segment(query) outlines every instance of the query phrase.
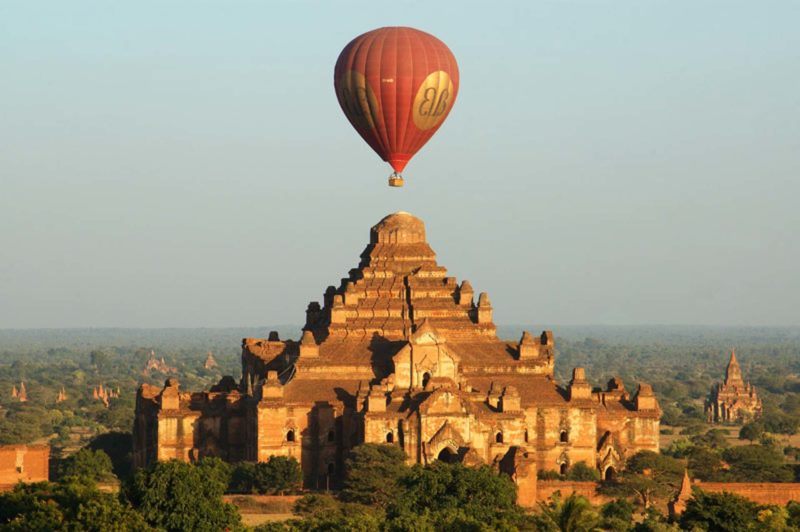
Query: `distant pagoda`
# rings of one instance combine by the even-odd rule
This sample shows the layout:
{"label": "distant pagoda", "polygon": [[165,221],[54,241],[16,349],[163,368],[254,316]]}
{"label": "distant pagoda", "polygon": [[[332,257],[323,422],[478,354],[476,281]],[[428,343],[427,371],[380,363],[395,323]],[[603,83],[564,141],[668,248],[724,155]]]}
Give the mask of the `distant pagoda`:
{"label": "distant pagoda", "polygon": [[[93,387],[92,392],[92,399],[101,401],[107,407],[109,407],[109,399],[115,399],[119,397],[119,388],[115,391],[110,387],[104,387],[101,383],[99,386]],[[66,398],[66,394],[64,394],[64,398]]]}
{"label": "distant pagoda", "polygon": [[732,350],[730,360],[726,369],[724,382],[715,383],[706,401],[705,410],[708,422],[712,423],[741,422],[760,417],[762,410],[762,403],[753,385],[743,379],[741,368],[736,357],[735,350]]}
{"label": "distant pagoda", "polygon": [[162,356],[160,360],[156,358],[155,351],[151,350],[149,357],[142,372],[143,376],[149,376],[151,372],[157,372],[165,374],[173,373],[177,372],[177,368],[168,366]]}
{"label": "distant pagoda", "polygon": [[212,352],[210,351],[209,351],[205,360],[204,364],[204,368],[207,370],[213,369],[218,367],[218,364],[215,359]]}

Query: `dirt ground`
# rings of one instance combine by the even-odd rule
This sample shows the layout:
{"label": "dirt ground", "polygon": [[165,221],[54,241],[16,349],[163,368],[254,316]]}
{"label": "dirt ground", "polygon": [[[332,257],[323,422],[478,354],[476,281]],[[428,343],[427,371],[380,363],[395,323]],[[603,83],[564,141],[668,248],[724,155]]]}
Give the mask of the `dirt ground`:
{"label": "dirt ground", "polygon": [[257,526],[265,523],[272,522],[283,521],[297,517],[291,513],[282,513],[278,514],[270,513],[242,513],[241,516],[243,524],[249,527]]}

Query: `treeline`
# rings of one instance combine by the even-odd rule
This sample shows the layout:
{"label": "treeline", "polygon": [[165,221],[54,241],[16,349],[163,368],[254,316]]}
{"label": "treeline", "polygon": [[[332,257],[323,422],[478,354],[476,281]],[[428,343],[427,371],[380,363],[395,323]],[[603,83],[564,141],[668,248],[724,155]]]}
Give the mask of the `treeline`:
{"label": "treeline", "polygon": [[674,335],[657,335],[662,340],[628,338],[607,334],[600,337],[570,338],[557,337],[556,377],[566,383],[573,367],[581,366],[587,368],[587,376],[596,387],[604,388],[611,376],[621,377],[631,393],[639,382],[647,382],[652,385],[662,407],[662,424],[674,426],[694,426],[697,431],[706,421],[703,404],[713,385],[723,379],[731,349],[735,348],[745,379],[755,385],[763,403],[764,415],[761,422],[765,431],[778,434],[795,434],[800,426],[800,334],[794,329],[756,329],[737,334],[723,328],[713,334],[702,328],[693,335],[679,328]]}
{"label": "treeline", "polygon": [[[73,443],[76,432],[87,433],[88,437],[110,431],[130,431],[133,423],[136,390],[143,381],[161,387],[168,375],[156,371],[145,377],[142,372],[153,348],[95,347],[88,351],[74,351],[65,347],[51,348],[45,357],[29,357],[15,356],[13,362],[4,364],[0,361],[0,444],[26,443],[56,435],[52,443],[56,449]],[[156,351],[157,359],[164,357],[168,365],[174,367],[182,385],[195,390],[207,389],[225,374],[239,374],[241,365],[239,356],[214,356],[219,366],[210,370],[203,367],[207,352],[182,350],[170,353],[162,352],[159,347]],[[115,395],[106,401],[94,396],[92,392],[101,386]],[[22,402],[11,394],[15,388],[20,394],[23,382],[28,401]],[[59,402],[58,397],[63,392],[67,397]]]}
{"label": "treeline", "polygon": [[[177,376],[185,390],[204,390],[217,383],[223,375],[231,375],[238,379],[241,373],[241,338],[248,336],[266,336],[271,328],[192,329],[60,329],[0,330],[0,444],[28,443],[55,435],[53,443],[56,454],[61,447],[84,443],[86,438],[109,431],[129,431],[133,422],[136,389],[144,382],[160,386],[168,376]],[[146,376],[141,373],[152,350],[159,361],[163,356],[167,365],[176,369],[173,375],[156,372]],[[119,397],[108,400],[108,405],[93,397],[93,390],[101,385],[106,389],[119,390]],[[219,367],[208,370],[203,367],[208,352],[212,352]],[[22,403],[11,394],[15,387],[19,393],[22,382],[26,389],[27,401]],[[297,327],[279,327],[280,335],[297,334]],[[66,400],[57,403],[59,392],[66,393]]]}
{"label": "treeline", "polygon": [[[673,523],[652,502],[674,492],[683,469],[680,460],[648,452],[636,454],[625,472],[616,482],[603,484],[602,489],[615,500],[597,507],[581,496],[554,497],[530,511],[516,505],[516,486],[509,477],[487,466],[472,468],[437,461],[428,466],[406,466],[404,453],[394,445],[364,444],[352,450],[345,463],[345,480],[340,492],[307,494],[294,505],[295,519],[258,526],[256,531],[463,531],[524,530],[588,532],[594,530],[628,531],[707,530],[735,532],[757,530],[800,531],[800,504],[794,502],[784,507],[757,504],[728,493],[705,493],[696,489],[681,518]],[[122,481],[118,495],[99,490],[98,484],[115,480],[110,459],[102,451],[84,450],[61,462],[57,481],[17,486],[13,491],[0,495],[0,531],[123,531],[246,530],[236,507],[224,501],[222,495],[239,481],[251,488],[261,482],[260,492],[283,493],[299,489],[299,465],[292,459],[272,457],[259,471],[261,465],[233,466],[213,458],[202,459],[194,465],[176,461],[161,462]]]}

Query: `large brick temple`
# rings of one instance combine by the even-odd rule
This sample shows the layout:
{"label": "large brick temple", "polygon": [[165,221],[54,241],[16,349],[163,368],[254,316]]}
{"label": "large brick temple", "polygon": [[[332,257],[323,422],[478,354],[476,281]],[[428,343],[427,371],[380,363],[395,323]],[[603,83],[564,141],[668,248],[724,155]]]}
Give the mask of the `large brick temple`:
{"label": "large brick temple", "polygon": [[570,382],[562,386],[554,380],[554,338],[549,330],[535,336],[525,331],[517,342],[497,338],[488,294],[475,295],[470,283],[447,276],[428,243],[423,221],[402,211],[385,217],[370,230],[370,239],[358,265],[338,285],[325,289],[323,303],[309,303],[300,341],[280,340],[275,332],[267,339],[245,338],[242,343],[242,380],[225,377],[208,392],[184,392],[176,379],[168,379],[163,389],[145,384],[138,390],[134,433],[136,466],[146,466],[159,459],[195,460],[204,456],[218,456],[229,461],[265,461],[272,455],[293,456],[302,464],[306,488],[335,487],[340,481],[347,450],[363,442],[384,442],[399,446],[407,453],[409,463],[428,463],[436,459],[490,464],[512,473],[519,484],[536,475],[536,470],[562,471],[581,461],[598,468],[604,476],[613,475],[624,463],[625,457],[643,449],[658,451],[660,409],[650,386],[643,383],[630,393],[619,378],[610,379],[606,390],[592,389],[582,368],[574,368]]}
{"label": "large brick temple", "polygon": [[710,393],[705,402],[705,410],[708,422],[726,423],[735,422],[742,423],[760,417],[762,412],[762,403],[756,391],[755,386],[744,380],[741,368],[736,357],[735,350],[732,349],[729,362],[726,368],[724,380],[713,385]]}

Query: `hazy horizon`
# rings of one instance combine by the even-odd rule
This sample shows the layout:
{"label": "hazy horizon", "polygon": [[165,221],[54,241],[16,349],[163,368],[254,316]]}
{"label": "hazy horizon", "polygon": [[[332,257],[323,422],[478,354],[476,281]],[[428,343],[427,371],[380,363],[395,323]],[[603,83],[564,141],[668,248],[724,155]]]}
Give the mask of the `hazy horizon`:
{"label": "hazy horizon", "polygon": [[[9,1],[0,5],[0,68],[4,73],[0,102],[0,329],[253,327],[263,323],[301,322],[307,305],[356,265],[371,226],[389,212],[407,210],[426,221],[428,239],[448,273],[490,294],[497,322],[617,326],[800,327],[800,237],[800,31],[800,3],[788,1],[620,2],[587,0],[495,3],[403,2],[388,12],[372,3],[330,4],[244,2],[233,4],[183,0],[124,4]],[[445,125],[405,170],[406,188],[389,190],[385,180],[390,171],[353,131],[338,106],[331,82],[337,54],[354,36],[385,25],[412,25],[447,42],[460,63],[460,96]]]}

